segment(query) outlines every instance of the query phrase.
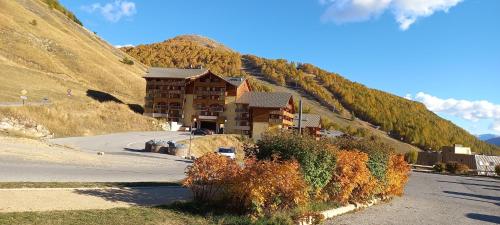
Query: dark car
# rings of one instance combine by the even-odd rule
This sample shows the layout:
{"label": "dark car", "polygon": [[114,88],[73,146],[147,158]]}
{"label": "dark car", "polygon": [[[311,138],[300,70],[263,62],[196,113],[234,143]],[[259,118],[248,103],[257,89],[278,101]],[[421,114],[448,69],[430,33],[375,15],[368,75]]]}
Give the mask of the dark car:
{"label": "dark car", "polygon": [[200,130],[204,131],[207,135],[211,135],[214,134],[214,131],[213,131],[209,129],[204,128],[200,128]]}
{"label": "dark car", "polygon": [[194,135],[199,135],[204,136],[208,134],[207,132],[201,129],[196,129],[197,130],[193,130],[191,133]]}

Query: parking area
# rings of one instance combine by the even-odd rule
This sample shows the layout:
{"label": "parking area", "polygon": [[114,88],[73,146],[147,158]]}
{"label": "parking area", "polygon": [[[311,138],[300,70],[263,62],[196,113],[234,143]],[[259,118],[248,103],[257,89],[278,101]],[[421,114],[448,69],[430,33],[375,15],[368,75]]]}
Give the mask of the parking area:
{"label": "parking area", "polygon": [[447,225],[453,225],[457,224],[466,225],[489,224],[500,224],[500,180],[491,178],[454,176],[435,174],[413,172],[406,188],[405,195],[400,198],[396,198],[392,201],[371,207],[361,211],[340,216],[329,221],[325,224],[346,225],[369,225],[373,224],[396,225],[404,224],[409,225],[432,225],[436,224]]}

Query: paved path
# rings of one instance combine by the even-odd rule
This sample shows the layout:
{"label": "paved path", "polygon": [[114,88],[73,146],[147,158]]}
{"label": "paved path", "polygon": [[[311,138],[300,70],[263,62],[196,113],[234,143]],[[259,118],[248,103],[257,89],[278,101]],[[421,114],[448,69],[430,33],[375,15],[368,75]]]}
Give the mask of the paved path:
{"label": "paved path", "polygon": [[387,203],[371,207],[362,211],[337,217],[327,222],[328,225],[362,225],[367,224],[388,225],[392,224],[397,225],[405,224],[416,225],[432,225],[436,224],[443,225],[447,224],[452,225],[458,224],[462,225],[475,224],[500,224],[500,180],[496,179],[452,176],[422,173],[416,173],[414,172],[411,177],[404,196]]}
{"label": "paved path", "polygon": [[[77,181],[84,182],[89,181],[123,182],[146,181],[177,181],[183,179],[186,167],[191,163],[179,157],[156,153],[142,152],[145,142],[151,139],[158,139],[179,141],[189,138],[189,134],[180,132],[167,132],[131,132],[85,137],[78,137],[55,139],[49,141],[54,144],[69,146],[78,150],[79,154],[74,157],[66,156],[67,162],[49,162],[41,160],[30,160],[15,158],[0,158],[0,181]],[[104,156],[98,156],[97,152],[105,152]],[[84,155],[86,160],[78,160]],[[96,158],[92,161],[87,159],[88,157]],[[54,154],[62,154],[59,152],[54,152]]]}
{"label": "paved path", "polygon": [[191,198],[190,190],[180,187],[139,187],[135,188],[87,188],[75,189],[71,188],[29,189],[0,189],[0,213],[9,212],[40,211],[63,210],[107,209],[116,207],[145,206],[149,206],[166,204],[180,200],[187,200]]}

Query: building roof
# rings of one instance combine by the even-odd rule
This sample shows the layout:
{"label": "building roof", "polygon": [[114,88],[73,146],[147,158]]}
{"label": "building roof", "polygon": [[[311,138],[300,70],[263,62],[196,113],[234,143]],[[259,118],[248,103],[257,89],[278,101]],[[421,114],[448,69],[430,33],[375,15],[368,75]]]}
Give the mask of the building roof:
{"label": "building roof", "polygon": [[[320,115],[316,114],[302,114],[302,121],[301,126],[304,127],[320,127],[320,122],[321,118]],[[298,127],[299,120],[299,116],[300,115],[296,114],[294,116],[294,127]]]}
{"label": "building roof", "polygon": [[251,107],[270,108],[282,108],[287,106],[292,96],[290,93],[280,92],[245,92],[241,97],[236,100],[236,103],[247,104]]}
{"label": "building roof", "polygon": [[246,79],[242,77],[222,77],[224,80],[234,86],[238,87],[244,83]]}
{"label": "building roof", "polygon": [[147,74],[143,77],[148,78],[177,78],[184,79],[196,77],[203,75],[209,72],[209,70],[207,69],[188,69],[168,68],[152,67],[148,69]]}
{"label": "building roof", "polygon": [[500,156],[495,156],[479,155],[475,155],[476,167],[478,171],[491,172],[493,172],[495,168],[496,165],[500,165]]}

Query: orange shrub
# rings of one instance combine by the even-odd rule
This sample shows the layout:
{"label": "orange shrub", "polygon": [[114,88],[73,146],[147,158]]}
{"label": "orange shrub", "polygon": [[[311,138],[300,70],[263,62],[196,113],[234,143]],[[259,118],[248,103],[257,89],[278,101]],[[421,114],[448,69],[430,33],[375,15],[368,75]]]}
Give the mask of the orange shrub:
{"label": "orange shrub", "polygon": [[367,166],[368,158],[368,154],[357,151],[340,151],[337,155],[337,164],[332,181],[328,185],[325,190],[330,200],[333,200],[343,204],[350,202],[363,202],[371,199],[375,193],[378,184],[376,179],[371,174]]}
{"label": "orange shrub", "polygon": [[215,153],[209,153],[195,160],[192,166],[188,167],[186,174],[187,174],[187,178],[184,180],[183,185],[191,189],[193,193],[194,200],[203,202],[207,202],[219,200],[227,191],[241,170],[234,159],[233,161],[227,157],[219,155]]}
{"label": "orange shrub", "polygon": [[407,182],[409,177],[410,167],[404,159],[404,155],[392,155],[389,160],[388,164],[387,177],[387,183],[383,195],[387,196],[391,196],[395,195],[400,196],[403,194],[405,186]]}
{"label": "orange shrub", "polygon": [[279,210],[289,209],[295,207],[305,205],[308,201],[308,187],[300,171],[300,165],[295,161],[291,161],[279,162],[275,160],[269,161],[270,160],[257,161],[253,159],[246,161],[245,166],[241,174],[236,180],[235,184],[232,188],[233,203],[235,207],[241,207],[252,212],[256,216],[269,215]]}

